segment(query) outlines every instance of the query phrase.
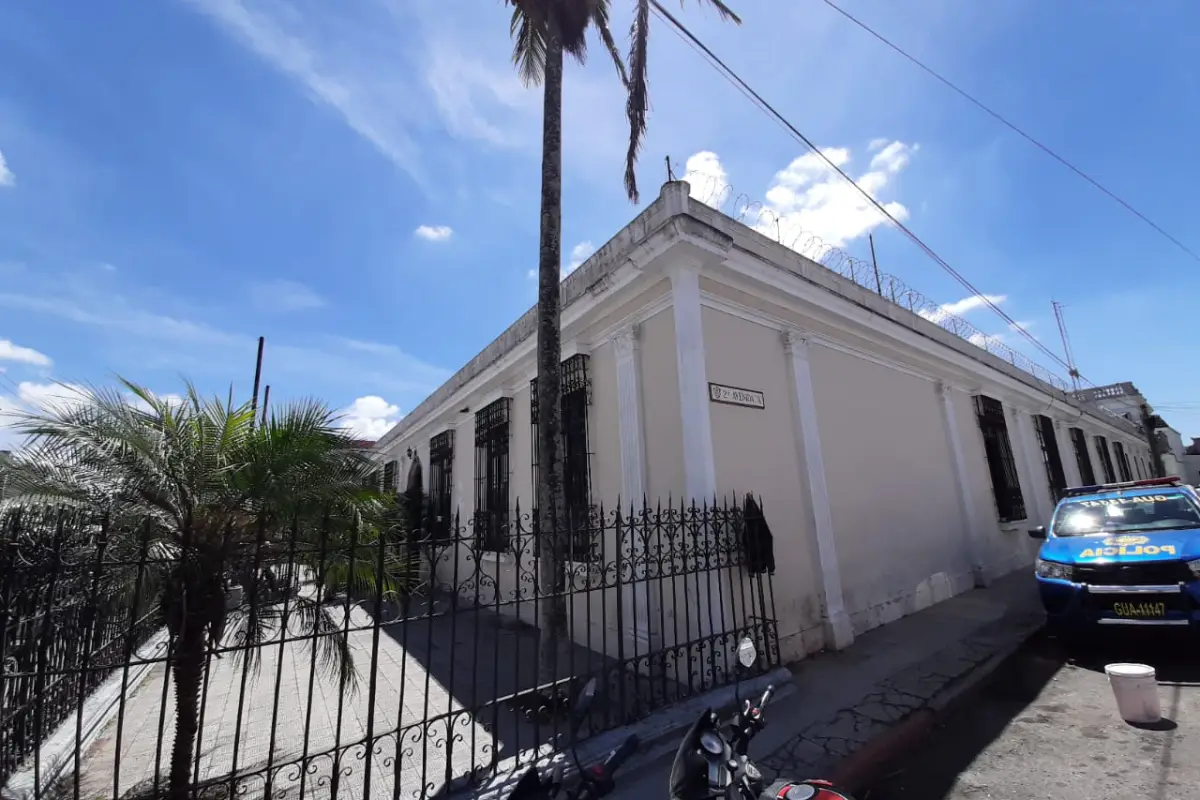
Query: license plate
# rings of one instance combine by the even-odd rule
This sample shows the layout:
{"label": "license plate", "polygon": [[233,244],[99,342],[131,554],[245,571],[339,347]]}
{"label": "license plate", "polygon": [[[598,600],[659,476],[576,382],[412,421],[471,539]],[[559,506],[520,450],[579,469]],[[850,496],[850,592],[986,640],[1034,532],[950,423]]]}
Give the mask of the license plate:
{"label": "license plate", "polygon": [[1121,618],[1136,619],[1152,619],[1165,617],[1167,613],[1167,604],[1163,602],[1151,602],[1119,601],[1113,603],[1112,608],[1114,615]]}

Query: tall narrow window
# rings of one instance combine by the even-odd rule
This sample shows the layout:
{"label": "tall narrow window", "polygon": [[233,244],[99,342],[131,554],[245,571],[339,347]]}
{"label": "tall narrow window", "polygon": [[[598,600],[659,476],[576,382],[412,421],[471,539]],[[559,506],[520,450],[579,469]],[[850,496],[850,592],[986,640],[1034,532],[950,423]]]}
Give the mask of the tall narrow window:
{"label": "tall narrow window", "polygon": [[431,438],[429,445],[430,476],[429,483],[430,523],[433,535],[437,538],[448,538],[451,534],[453,519],[452,501],[454,430],[448,430]]}
{"label": "tall narrow window", "polygon": [[1034,425],[1047,475],[1049,486],[1053,499],[1057,503],[1066,487],[1066,480],[1054,427],[1052,419],[1044,415],[1035,415],[1034,420]]}
{"label": "tall narrow window", "polygon": [[508,549],[509,476],[510,398],[500,398],[477,412],[475,418],[476,483],[474,524],[477,547],[485,551],[500,552]]}
{"label": "tall narrow window", "polygon": [[1120,475],[1120,479],[1125,482],[1132,480],[1132,475],[1128,458],[1122,442],[1114,442],[1113,447],[1116,457],[1116,465]]}
{"label": "tall narrow window", "polygon": [[385,463],[383,473],[383,487],[385,492],[394,493],[398,490],[397,478],[398,462],[393,460]]}
{"label": "tall narrow window", "polygon": [[[588,427],[588,407],[591,401],[590,383],[588,375],[589,357],[585,354],[576,354],[562,363],[561,440],[564,477],[565,521],[572,530],[570,559],[576,561],[589,560],[595,553],[591,527],[590,462]],[[538,455],[537,451],[538,431],[537,378],[530,382],[531,408],[532,477],[535,493],[538,482]],[[540,547],[537,508],[535,504],[534,517],[535,547]]]}
{"label": "tall narrow window", "polygon": [[1079,471],[1081,485],[1087,486],[1096,484],[1096,479],[1084,432],[1079,428],[1070,428],[1069,431]]}
{"label": "tall narrow window", "polygon": [[1098,435],[1094,437],[1097,450],[1099,455],[1105,483],[1114,483],[1117,479],[1107,441],[1105,437]]}
{"label": "tall narrow window", "polygon": [[979,426],[983,437],[985,453],[990,473],[997,510],[1002,522],[1021,520],[1027,516],[1002,404],[993,398],[977,394],[974,398]]}

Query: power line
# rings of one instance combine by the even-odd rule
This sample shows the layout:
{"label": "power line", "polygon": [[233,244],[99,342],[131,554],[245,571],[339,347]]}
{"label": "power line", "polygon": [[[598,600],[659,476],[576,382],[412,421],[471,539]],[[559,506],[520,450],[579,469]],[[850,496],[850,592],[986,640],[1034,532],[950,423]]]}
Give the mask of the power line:
{"label": "power line", "polygon": [[1171,242],[1196,261],[1200,262],[1200,255],[1179,240],[1097,180],[994,110],[892,42],[863,22],[830,0],[821,1],[897,53],[986,113],[1117,203]]}
{"label": "power line", "polygon": [[[1050,359],[1068,371],[1073,368],[1057,354],[1028,332],[988,297],[971,283],[857,183],[733,70],[656,0],[651,0],[654,11],[672,26],[676,33],[698,52],[744,95],[780,124],[830,168],[857,190],[870,204],[965,289],[978,298],[1004,321],[1012,331],[1019,334]],[[1091,383],[1080,375],[1080,380]]]}

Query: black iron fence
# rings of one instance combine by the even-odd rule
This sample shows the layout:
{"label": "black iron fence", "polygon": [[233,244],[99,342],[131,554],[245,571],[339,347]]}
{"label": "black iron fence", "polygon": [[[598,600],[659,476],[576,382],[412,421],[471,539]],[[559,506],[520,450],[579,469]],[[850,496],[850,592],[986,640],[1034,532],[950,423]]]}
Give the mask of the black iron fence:
{"label": "black iron fence", "polygon": [[[656,710],[748,675],[737,667],[736,643],[751,635],[760,654],[751,676],[778,665],[778,646],[771,587],[737,504],[597,509],[587,519],[592,547],[584,561],[572,558],[579,522],[557,540],[534,535],[532,519],[518,510],[495,523],[506,528],[503,551],[480,550],[474,514],[466,526],[440,524],[436,538],[397,527],[373,530],[332,515],[315,529],[260,521],[243,537],[220,531],[173,541],[150,520],[114,520],[78,512],[46,511],[9,515],[3,522],[1,635],[0,783],[24,786],[31,797],[273,797],[423,797],[469,788],[496,771],[542,756],[564,746],[566,701],[587,677],[597,677],[602,695],[579,735],[583,737],[645,718]],[[154,636],[166,643],[156,650],[143,645]]]}

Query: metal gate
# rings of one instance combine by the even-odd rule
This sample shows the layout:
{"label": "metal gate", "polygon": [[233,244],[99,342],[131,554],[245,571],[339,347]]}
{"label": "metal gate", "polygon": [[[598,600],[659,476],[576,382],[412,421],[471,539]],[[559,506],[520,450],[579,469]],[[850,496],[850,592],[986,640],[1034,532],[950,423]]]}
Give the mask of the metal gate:
{"label": "metal gate", "polygon": [[[603,694],[580,736],[636,722],[661,708],[735,680],[735,645],[744,634],[756,638],[760,659],[753,672],[767,671],[779,661],[770,577],[753,557],[740,504],[594,509],[562,536],[591,536],[598,558],[564,564],[563,591],[543,590],[532,521],[519,505],[494,520],[472,514],[469,524],[430,524],[415,548],[402,527],[371,533],[329,516],[318,530],[260,525],[253,540],[221,550],[227,560],[215,565],[187,548],[161,548],[150,521],[113,520],[76,511],[47,510],[10,515],[3,521],[0,650],[4,666],[0,713],[0,781],[39,797],[126,797],[419,798],[461,788],[562,746],[565,702],[581,679],[598,676]],[[179,594],[195,597],[199,585],[215,588],[228,612],[224,624],[193,653],[185,635],[167,635],[165,614],[179,614]],[[538,627],[553,610],[565,610],[567,638],[543,642]],[[187,699],[191,661],[196,663],[198,703]],[[188,785],[170,795],[172,764]],[[195,747],[175,748],[177,735]],[[539,658],[546,646],[559,658]]]}

